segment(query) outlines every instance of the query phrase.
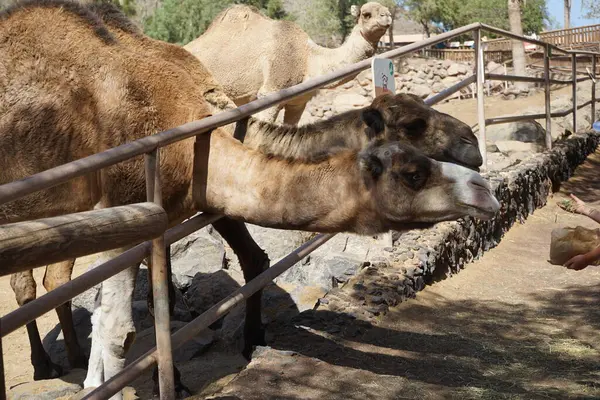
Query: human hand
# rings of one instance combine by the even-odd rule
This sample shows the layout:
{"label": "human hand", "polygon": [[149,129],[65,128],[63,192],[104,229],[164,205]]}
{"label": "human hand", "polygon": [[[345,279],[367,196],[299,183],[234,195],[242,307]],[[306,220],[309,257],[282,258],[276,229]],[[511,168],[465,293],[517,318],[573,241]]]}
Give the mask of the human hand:
{"label": "human hand", "polygon": [[574,195],[570,193],[570,196],[573,201],[567,200],[562,201],[557,203],[558,206],[566,211],[578,214],[588,215],[589,211],[588,207],[587,207],[585,202],[584,202]]}
{"label": "human hand", "polygon": [[573,257],[567,261],[564,265],[567,269],[577,270],[578,271],[583,269],[587,267],[590,263],[586,256],[582,254]]}

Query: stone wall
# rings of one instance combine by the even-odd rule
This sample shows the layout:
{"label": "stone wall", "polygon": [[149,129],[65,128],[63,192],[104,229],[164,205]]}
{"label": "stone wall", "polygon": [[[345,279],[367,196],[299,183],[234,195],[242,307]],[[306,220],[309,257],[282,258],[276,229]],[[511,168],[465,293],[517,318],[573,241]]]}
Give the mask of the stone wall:
{"label": "stone wall", "polygon": [[388,308],[412,297],[429,282],[458,272],[467,264],[498,244],[504,234],[516,222],[524,222],[528,215],[545,205],[550,192],[570,177],[575,169],[600,144],[600,134],[595,132],[575,135],[558,144],[550,151],[528,159],[513,167],[500,171],[494,171],[483,175],[489,179],[502,206],[498,216],[490,221],[480,221],[469,217],[458,221],[440,223],[431,229],[404,232],[395,243],[387,259],[372,263],[364,268],[344,285],[329,291],[327,295],[319,300],[319,309],[351,313],[358,317],[369,318],[386,312]]}

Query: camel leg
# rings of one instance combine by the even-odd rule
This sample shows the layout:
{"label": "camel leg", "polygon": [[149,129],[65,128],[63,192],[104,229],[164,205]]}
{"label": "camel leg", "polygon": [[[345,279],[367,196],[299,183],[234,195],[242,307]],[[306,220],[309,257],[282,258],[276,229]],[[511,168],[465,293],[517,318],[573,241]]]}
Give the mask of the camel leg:
{"label": "camel leg", "polygon": [[[61,376],[63,372],[60,366],[52,362],[49,356],[44,349],[37,325],[35,320],[26,325],[31,349],[31,362],[34,369],[34,380],[51,379],[57,378]],[[15,294],[18,305],[21,306],[36,299],[36,284],[31,270],[23,272],[12,274],[10,282],[11,286]]]}
{"label": "camel leg", "polygon": [[[99,305],[97,304],[92,317],[92,349],[90,355],[88,372],[84,384],[85,388],[94,387],[111,378],[123,369],[125,362],[125,355],[135,338],[135,329],[132,314],[132,303],[134,286],[139,265],[135,265],[106,280],[102,284],[99,296]],[[102,258],[112,259],[127,249],[107,251]],[[113,400],[122,400],[122,393],[120,392],[112,397]]]}
{"label": "camel leg", "polygon": [[284,124],[293,125],[298,125],[306,106],[306,103],[300,105],[298,104],[286,104],[284,114]]}
{"label": "camel leg", "polygon": [[[233,250],[238,258],[244,274],[245,281],[248,282],[257,276],[269,267],[270,260],[267,255],[254,240],[248,231],[246,226],[243,222],[234,220],[227,218],[221,218],[212,225],[226,241]],[[246,300],[246,313],[244,331],[244,345],[243,354],[245,358],[249,360],[251,355],[253,346],[258,345],[266,345],[261,317],[261,308],[262,292],[261,290]]]}
{"label": "camel leg", "polygon": [[[81,347],[78,341],[76,332],[74,326],[71,305],[70,301],[56,308],[57,313],[63,334],[69,362],[71,368],[76,368],[87,369],[87,358],[83,352]],[[43,283],[45,288],[49,292],[71,280],[75,259],[49,265],[46,269]]]}

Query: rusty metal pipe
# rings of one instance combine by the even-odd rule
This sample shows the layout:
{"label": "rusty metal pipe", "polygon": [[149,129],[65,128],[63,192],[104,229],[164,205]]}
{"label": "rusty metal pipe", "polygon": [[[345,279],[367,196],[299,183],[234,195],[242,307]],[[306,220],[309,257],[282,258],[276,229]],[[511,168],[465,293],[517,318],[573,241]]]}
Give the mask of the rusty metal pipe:
{"label": "rusty metal pipe", "polygon": [[[157,349],[159,389],[160,398],[166,400],[175,400],[175,392],[173,362],[171,346],[170,323],[169,294],[168,275],[164,234],[152,241],[152,250],[150,268],[154,308],[154,324]],[[158,148],[145,155],[145,171],[147,199],[162,207],[162,187],[160,171],[160,151]]]}

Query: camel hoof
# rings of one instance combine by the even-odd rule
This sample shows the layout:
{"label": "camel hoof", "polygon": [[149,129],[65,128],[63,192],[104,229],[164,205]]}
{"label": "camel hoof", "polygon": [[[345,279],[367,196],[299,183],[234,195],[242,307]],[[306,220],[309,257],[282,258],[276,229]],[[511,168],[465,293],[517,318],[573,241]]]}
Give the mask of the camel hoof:
{"label": "camel hoof", "polygon": [[49,360],[41,367],[35,368],[34,373],[34,381],[51,379],[55,379],[60,377],[63,375],[63,371],[62,367],[58,365],[53,363]]}

